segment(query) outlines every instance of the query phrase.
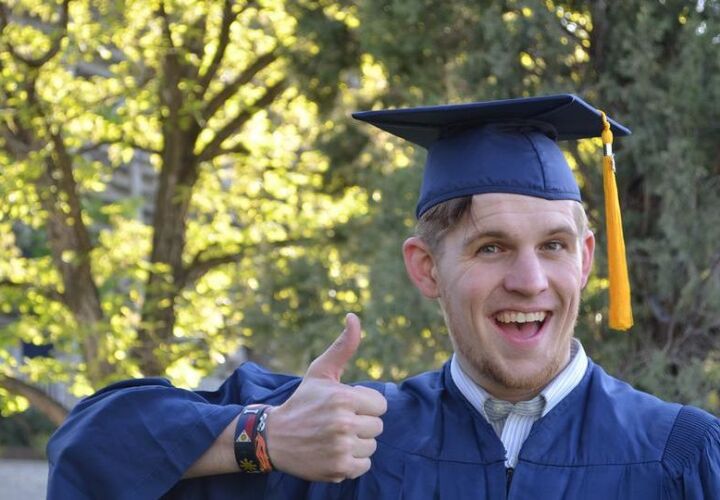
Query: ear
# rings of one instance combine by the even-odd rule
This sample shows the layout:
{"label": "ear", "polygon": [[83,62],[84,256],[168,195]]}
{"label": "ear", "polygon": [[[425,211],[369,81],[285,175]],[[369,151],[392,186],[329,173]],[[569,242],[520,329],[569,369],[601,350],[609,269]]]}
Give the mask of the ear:
{"label": "ear", "polygon": [[582,288],[584,288],[588,281],[592,267],[594,257],[595,241],[594,233],[589,228],[586,232],[582,242]]}
{"label": "ear", "polygon": [[427,244],[418,237],[414,236],[407,239],[403,245],[403,256],[407,272],[412,282],[425,297],[433,299],[439,296],[438,289],[438,285],[436,277],[435,260]]}

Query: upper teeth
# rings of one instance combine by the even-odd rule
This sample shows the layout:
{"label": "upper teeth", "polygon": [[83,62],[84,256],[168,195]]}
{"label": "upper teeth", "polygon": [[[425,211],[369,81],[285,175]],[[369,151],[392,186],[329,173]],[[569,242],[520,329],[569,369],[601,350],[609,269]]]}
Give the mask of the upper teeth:
{"label": "upper teeth", "polygon": [[518,312],[505,311],[497,314],[497,321],[504,323],[522,323],[539,321],[540,322],[544,320],[547,314],[546,312],[532,312],[528,313]]}

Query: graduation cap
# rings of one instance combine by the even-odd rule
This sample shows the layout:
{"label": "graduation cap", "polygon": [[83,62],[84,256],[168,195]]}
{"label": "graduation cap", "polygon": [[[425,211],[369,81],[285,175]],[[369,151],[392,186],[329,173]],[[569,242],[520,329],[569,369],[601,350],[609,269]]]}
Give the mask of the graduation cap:
{"label": "graduation cap", "polygon": [[612,151],[613,134],[620,136],[630,135],[630,131],[575,95],[556,95],[460,104],[359,112],[353,114],[354,118],[371,124],[428,150],[422,185],[416,211],[418,218],[434,206],[451,199],[483,193],[507,193],[527,195],[552,200],[581,200],[579,186],[557,142],[602,136],[604,148],[603,169],[608,247],[610,294],[609,324],[612,329],[627,330],[633,323],[630,302],[630,292]]}

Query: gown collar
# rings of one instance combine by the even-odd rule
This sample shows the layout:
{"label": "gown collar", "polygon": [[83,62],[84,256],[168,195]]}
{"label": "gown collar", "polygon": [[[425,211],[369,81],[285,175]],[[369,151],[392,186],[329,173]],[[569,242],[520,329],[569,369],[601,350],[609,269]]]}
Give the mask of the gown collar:
{"label": "gown collar", "polygon": [[[571,342],[571,359],[564,369],[539,393],[545,397],[546,405],[541,416],[545,416],[580,383],[587,369],[588,359],[583,347],[579,340],[573,338]],[[488,392],[476,383],[462,370],[456,356],[453,355],[450,364],[450,373],[452,380],[466,400],[488,421],[484,408],[485,401],[489,396]]]}

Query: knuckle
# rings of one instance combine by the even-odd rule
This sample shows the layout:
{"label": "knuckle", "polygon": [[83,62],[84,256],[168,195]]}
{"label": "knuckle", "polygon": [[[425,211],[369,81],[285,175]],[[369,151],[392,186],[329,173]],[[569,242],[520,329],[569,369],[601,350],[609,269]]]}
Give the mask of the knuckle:
{"label": "knuckle", "polygon": [[337,409],[345,409],[351,407],[353,402],[353,397],[348,391],[343,388],[339,388],[339,389],[332,392],[328,397],[328,404],[330,408]]}
{"label": "knuckle", "polygon": [[338,468],[333,468],[332,470],[328,470],[320,476],[321,481],[336,483],[342,482],[343,480],[347,479],[348,476],[341,472],[340,472]]}
{"label": "knuckle", "polygon": [[356,465],[355,463],[357,460],[350,456],[345,457],[339,461],[339,472],[345,477],[350,477],[356,469]]}
{"label": "knuckle", "polygon": [[348,476],[349,478],[354,479],[364,474],[370,470],[371,466],[371,462],[369,458],[365,458],[367,459],[362,459],[357,461],[353,470]]}
{"label": "knuckle", "polygon": [[339,435],[342,436],[352,434],[354,426],[352,419],[349,415],[341,415],[343,416],[338,416],[332,420],[328,427],[331,434]]}
{"label": "knuckle", "polygon": [[347,477],[347,473],[346,472],[341,465],[341,460],[334,460],[332,465],[326,472],[327,477],[332,481],[341,480]]}
{"label": "knuckle", "polygon": [[374,389],[360,386],[357,386],[356,389],[360,390],[368,406],[371,410],[373,415],[378,416],[382,415],[387,412],[387,400],[383,394]]}
{"label": "knuckle", "polygon": [[335,440],[332,446],[332,454],[337,457],[338,463],[343,463],[341,462],[345,460],[351,455],[352,449],[352,440],[348,437],[344,436]]}

